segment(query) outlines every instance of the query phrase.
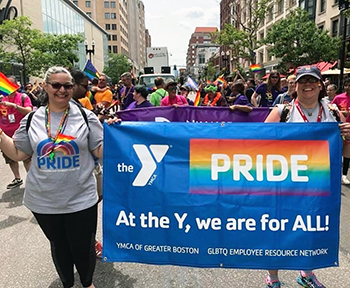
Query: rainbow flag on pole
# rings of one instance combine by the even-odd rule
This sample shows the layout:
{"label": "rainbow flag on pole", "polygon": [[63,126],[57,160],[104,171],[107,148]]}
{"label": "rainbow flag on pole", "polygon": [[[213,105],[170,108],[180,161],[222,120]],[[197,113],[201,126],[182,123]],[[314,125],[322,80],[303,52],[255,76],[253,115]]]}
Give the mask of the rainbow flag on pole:
{"label": "rainbow flag on pole", "polygon": [[100,77],[100,73],[97,70],[93,65],[90,60],[87,60],[87,61],[83,70],[84,74],[89,77],[90,81],[91,80],[94,78],[98,78]]}
{"label": "rainbow flag on pole", "polygon": [[213,82],[215,85],[222,84],[225,88],[227,87],[227,83],[225,79],[224,78],[224,74],[220,76]]}
{"label": "rainbow flag on pole", "polygon": [[8,80],[8,79],[4,74],[0,72],[0,94],[6,96],[7,96],[16,91],[19,87],[17,84],[15,84]]}
{"label": "rainbow flag on pole", "polygon": [[200,94],[200,90],[198,90],[194,101],[194,106],[199,106],[201,93]]}
{"label": "rainbow flag on pole", "polygon": [[254,64],[250,65],[250,68],[253,73],[257,73],[261,71],[262,69],[263,68],[259,65],[257,64]]}

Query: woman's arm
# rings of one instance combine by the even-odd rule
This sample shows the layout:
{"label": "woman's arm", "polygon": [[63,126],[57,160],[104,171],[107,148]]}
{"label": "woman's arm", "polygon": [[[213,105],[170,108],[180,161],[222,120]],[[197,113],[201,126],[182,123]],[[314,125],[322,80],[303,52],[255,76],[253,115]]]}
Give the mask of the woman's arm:
{"label": "woman's arm", "polygon": [[255,107],[258,107],[257,100],[258,94],[255,92],[254,92],[251,98],[252,105]]}
{"label": "woman's arm", "polygon": [[14,144],[13,139],[5,134],[1,128],[0,129],[0,148],[3,152],[5,154],[10,158],[15,161],[21,161],[25,160],[31,156],[17,149]]}
{"label": "woman's arm", "polygon": [[252,111],[253,109],[253,108],[247,105],[242,105],[236,104],[238,105],[232,105],[228,107],[233,111],[236,110],[238,110],[248,113]]}
{"label": "woman's arm", "polygon": [[276,122],[280,122],[281,117],[279,113],[278,107],[275,107],[268,116],[264,122],[267,123]]}

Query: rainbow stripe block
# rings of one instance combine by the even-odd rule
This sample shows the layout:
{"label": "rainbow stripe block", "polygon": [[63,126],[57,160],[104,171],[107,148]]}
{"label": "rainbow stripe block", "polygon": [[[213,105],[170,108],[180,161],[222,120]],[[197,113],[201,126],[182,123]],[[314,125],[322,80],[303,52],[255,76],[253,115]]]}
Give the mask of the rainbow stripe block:
{"label": "rainbow stripe block", "polygon": [[258,140],[192,139],[190,143],[190,194],[229,194],[252,195],[321,196],[330,196],[330,164],[329,145],[328,141],[319,140],[315,141],[305,140]]}
{"label": "rainbow stripe block", "polygon": [[262,70],[262,67],[260,65],[256,64],[252,64],[250,67],[251,71],[255,73],[256,73]]}
{"label": "rainbow stripe block", "polygon": [[15,84],[8,80],[8,79],[4,74],[0,72],[0,94],[6,96],[7,96],[16,91],[19,87],[17,84]]}

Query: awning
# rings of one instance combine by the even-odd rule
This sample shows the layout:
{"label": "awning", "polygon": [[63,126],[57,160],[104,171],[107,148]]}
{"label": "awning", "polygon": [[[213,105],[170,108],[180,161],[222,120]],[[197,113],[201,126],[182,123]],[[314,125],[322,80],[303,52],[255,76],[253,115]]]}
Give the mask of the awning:
{"label": "awning", "polygon": [[337,64],[337,61],[333,62],[335,63],[325,62],[319,62],[314,65],[316,66],[320,69],[321,73],[327,71],[332,68]]}
{"label": "awning", "polygon": [[[330,69],[328,70],[320,73],[322,73],[322,75],[340,75],[340,69]],[[348,68],[344,68],[343,74],[348,74],[350,73],[350,69]]]}

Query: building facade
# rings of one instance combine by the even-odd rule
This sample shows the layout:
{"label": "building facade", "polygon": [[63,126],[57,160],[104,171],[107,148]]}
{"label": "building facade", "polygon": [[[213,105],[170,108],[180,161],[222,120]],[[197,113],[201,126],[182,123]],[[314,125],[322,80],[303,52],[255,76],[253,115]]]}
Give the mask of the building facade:
{"label": "building facade", "polygon": [[[107,35],[106,31],[69,0],[33,0],[29,1],[21,0],[12,0],[11,5],[13,7],[17,10],[18,16],[27,16],[33,23],[32,27],[46,33],[55,34],[76,34],[81,33],[89,43],[95,42],[95,52],[92,56],[92,60],[96,68],[100,71],[102,71],[107,57]],[[87,59],[84,43],[79,43],[78,52],[79,62],[74,64],[79,68],[83,69]]]}
{"label": "building facade", "polygon": [[211,33],[217,32],[219,28],[215,27],[196,27],[194,33],[193,32],[189,41],[186,59],[186,67],[187,73],[189,73],[193,74],[197,77],[198,77],[198,73],[200,68],[198,64],[202,62],[203,53],[201,53],[201,60],[199,59],[198,50],[199,45],[208,45],[212,44],[212,38]]}

